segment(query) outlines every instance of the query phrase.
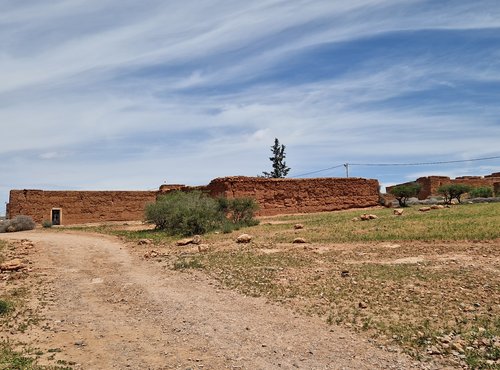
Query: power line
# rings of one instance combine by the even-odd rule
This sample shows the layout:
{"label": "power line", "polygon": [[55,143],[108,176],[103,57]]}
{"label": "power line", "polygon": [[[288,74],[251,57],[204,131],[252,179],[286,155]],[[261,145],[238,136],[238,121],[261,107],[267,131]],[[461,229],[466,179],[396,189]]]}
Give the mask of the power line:
{"label": "power line", "polygon": [[293,176],[290,176],[293,178],[300,177],[312,174],[323,172],[325,171],[335,169],[344,166],[344,164],[339,164],[341,165],[338,165],[331,167],[315,171],[310,172],[297,175]]}
{"label": "power line", "polygon": [[500,156],[494,156],[490,157],[487,157],[462,160],[443,161],[427,162],[405,163],[349,163],[341,164],[323,169],[318,170],[297,175],[290,177],[295,178],[305,176],[322,172],[342,167],[346,167],[347,170],[349,166],[408,166],[413,166],[434,165],[445,164],[460,163],[480,161],[496,159],[500,159]]}
{"label": "power line", "polygon": [[499,159],[500,156],[494,156],[492,157],[479,158],[464,160],[443,161],[429,162],[406,163],[349,163],[350,166],[411,166],[430,165],[460,163],[478,161],[488,160],[495,159]]}

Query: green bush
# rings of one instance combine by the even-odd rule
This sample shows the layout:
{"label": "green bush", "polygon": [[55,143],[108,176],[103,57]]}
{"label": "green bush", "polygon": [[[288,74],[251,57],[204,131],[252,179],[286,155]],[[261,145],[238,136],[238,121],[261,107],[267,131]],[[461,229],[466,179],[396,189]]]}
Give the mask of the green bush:
{"label": "green bush", "polygon": [[228,219],[230,219],[232,223],[245,226],[251,226],[255,225],[256,220],[254,218],[255,211],[258,209],[258,206],[254,199],[246,197],[247,198],[235,198],[231,199],[225,198],[218,198],[219,206],[220,211],[226,215]]}
{"label": "green bush", "polygon": [[451,203],[451,200],[455,198],[460,204],[461,202],[461,196],[464,194],[469,192],[472,188],[471,186],[464,184],[447,184],[441,186],[437,189],[438,193],[442,194],[444,197],[447,204]]}
{"label": "green bush", "polygon": [[399,185],[392,187],[389,192],[397,198],[400,207],[406,207],[408,198],[417,196],[421,188],[421,184],[416,182],[411,183]]}
{"label": "green bush", "polygon": [[164,230],[170,234],[174,235],[179,234],[185,236],[189,236],[198,234],[202,234],[215,229],[221,224],[224,218],[222,213],[219,210],[218,202],[199,191],[188,192],[174,191],[159,197],[155,203],[147,205],[146,210],[146,220],[155,224],[157,229]]}
{"label": "green bush", "polygon": [[0,223],[0,233],[9,232],[16,232],[20,231],[31,230],[35,228],[36,224],[30,216],[20,215],[8,220],[6,220]]}
{"label": "green bush", "polygon": [[205,233],[216,229],[220,229],[224,232],[229,232],[243,226],[252,226],[258,224],[258,221],[254,219],[254,213],[257,208],[255,201],[251,198],[231,199],[224,198],[214,199],[199,191],[188,192],[174,191],[159,197],[155,203],[147,205],[146,210],[146,220],[151,223],[155,224],[156,229],[163,230],[172,235],[179,235],[188,236]]}
{"label": "green bush", "polygon": [[44,220],[42,223],[42,227],[45,228],[50,228],[54,225],[53,224],[50,220]]}
{"label": "green bush", "polygon": [[473,198],[488,198],[493,197],[493,190],[489,187],[476,187],[478,188],[474,188],[469,191],[469,196]]}

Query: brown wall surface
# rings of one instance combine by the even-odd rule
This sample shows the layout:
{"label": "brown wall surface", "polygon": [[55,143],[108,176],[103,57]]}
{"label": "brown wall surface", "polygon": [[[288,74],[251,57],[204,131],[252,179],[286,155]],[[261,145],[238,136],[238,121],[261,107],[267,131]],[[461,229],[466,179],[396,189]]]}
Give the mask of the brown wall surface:
{"label": "brown wall surface", "polygon": [[143,220],[145,205],[154,202],[158,194],[176,190],[203,190],[214,196],[224,196],[229,198],[242,197],[253,197],[259,205],[258,215],[268,215],[330,211],[352,208],[375,206],[379,203],[379,184],[377,180],[354,178],[277,179],[249,177],[227,177],[213,180],[208,186],[186,187],[182,185],[163,185],[159,191],[54,191],[32,190],[11,190],[7,217],[12,218],[20,214],[31,216],[38,223],[51,219],[51,209],[61,209],[61,224],[65,225],[114,221],[122,221]]}
{"label": "brown wall surface", "polygon": [[227,177],[213,180],[205,189],[213,196],[224,196],[229,198],[244,197],[253,197],[259,205],[258,215],[268,215],[330,211],[353,208],[376,206],[379,200],[379,184],[377,180],[357,178],[323,178],[301,179],[277,179],[253,177]]}
{"label": "brown wall surface", "polygon": [[[440,195],[437,190],[440,186],[450,184],[465,184],[474,187],[489,187],[494,189],[494,184],[500,181],[500,177],[494,177],[495,174],[485,176],[464,176],[453,179],[445,176],[435,176],[421,177],[416,180],[422,187],[417,198],[422,200],[432,196],[436,196]],[[392,186],[386,189],[388,193],[393,186]],[[399,184],[400,185],[408,184],[409,183]]]}
{"label": "brown wall surface", "polygon": [[11,190],[7,217],[12,218],[18,215],[29,215],[38,223],[51,219],[51,209],[61,208],[61,224],[65,225],[109,221],[131,221],[144,219],[144,213],[145,205],[156,200],[157,191],[54,191],[32,190]]}

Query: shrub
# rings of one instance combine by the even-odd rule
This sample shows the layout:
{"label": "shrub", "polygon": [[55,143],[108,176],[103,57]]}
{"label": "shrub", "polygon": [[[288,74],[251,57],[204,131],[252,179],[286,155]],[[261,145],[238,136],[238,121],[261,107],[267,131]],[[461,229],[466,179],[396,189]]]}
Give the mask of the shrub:
{"label": "shrub", "polygon": [[11,307],[9,303],[10,302],[8,302],[4,300],[0,299],[0,315],[4,315],[5,314],[9,311]]}
{"label": "shrub", "polygon": [[469,193],[470,197],[475,198],[486,198],[493,197],[493,192],[491,188],[489,187],[478,187],[470,190]]}
{"label": "shrub", "polygon": [[251,226],[256,225],[254,217],[255,212],[258,208],[258,206],[254,199],[250,198],[236,198],[232,199],[224,198],[218,198],[219,206],[220,211],[225,214],[228,219],[232,221],[233,224],[237,224],[243,226]]}
{"label": "shrub", "polygon": [[42,227],[45,228],[51,228],[53,225],[51,221],[49,220],[44,220],[42,223]]}
{"label": "shrub", "polygon": [[35,228],[36,224],[30,216],[20,215],[12,219],[3,221],[0,225],[0,233],[7,232],[15,232],[20,231],[31,230]]}
{"label": "shrub", "polygon": [[205,233],[218,227],[223,222],[223,215],[220,211],[217,201],[199,191],[187,192],[175,191],[159,197],[156,203],[150,204],[146,207],[146,220],[155,224],[157,229],[164,230],[173,235],[178,234],[186,236]]}
{"label": "shrub", "polygon": [[451,200],[455,198],[460,204],[461,202],[461,196],[465,193],[469,192],[471,190],[471,186],[464,184],[447,184],[439,187],[437,191],[444,196],[445,200],[447,204],[451,203]]}
{"label": "shrub", "polygon": [[243,226],[252,226],[258,224],[258,221],[253,218],[257,206],[254,200],[250,198],[232,199],[223,198],[215,199],[199,191],[188,192],[174,191],[159,197],[155,203],[147,205],[146,210],[146,220],[155,224],[156,229],[163,230],[172,235],[179,234],[185,236],[189,236],[197,234],[202,234],[217,229],[221,229],[225,232],[229,232]]}
{"label": "shrub", "polygon": [[400,207],[406,207],[408,198],[417,196],[421,188],[421,184],[416,182],[407,184],[399,185],[392,187],[389,192],[397,198]]}

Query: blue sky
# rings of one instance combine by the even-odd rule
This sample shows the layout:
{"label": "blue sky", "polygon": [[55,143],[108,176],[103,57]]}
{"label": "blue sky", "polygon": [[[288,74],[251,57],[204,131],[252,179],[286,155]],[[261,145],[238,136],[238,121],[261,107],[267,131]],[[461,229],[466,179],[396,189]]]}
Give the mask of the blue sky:
{"label": "blue sky", "polygon": [[[266,0],[257,1],[73,0],[31,1],[0,0],[0,201],[5,204],[9,189],[35,188],[50,189],[156,189],[162,183],[206,184],[215,177],[235,175],[253,176],[270,169],[269,150],[276,136],[286,147],[290,177],[344,163],[429,162],[500,156],[500,3],[496,1],[352,0],[348,1]],[[423,175],[481,175],[500,170],[500,159],[451,165],[402,167],[351,167],[350,175],[379,179],[383,186],[410,180]],[[345,176],[343,167],[318,173],[314,176]]]}

